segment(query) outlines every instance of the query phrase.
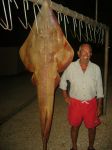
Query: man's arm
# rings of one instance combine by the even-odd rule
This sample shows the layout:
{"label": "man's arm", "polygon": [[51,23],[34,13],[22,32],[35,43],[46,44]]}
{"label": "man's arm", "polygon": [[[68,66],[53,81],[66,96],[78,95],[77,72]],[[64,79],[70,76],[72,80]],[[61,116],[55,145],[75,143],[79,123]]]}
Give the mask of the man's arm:
{"label": "man's arm", "polygon": [[70,104],[70,98],[67,90],[62,90],[62,94],[64,98],[65,102],[68,102],[66,103]]}
{"label": "man's arm", "polygon": [[102,115],[103,111],[103,99],[104,95],[103,92],[103,88],[102,77],[100,68],[98,68],[97,73],[97,89],[96,87],[97,91],[97,104],[98,108],[97,113],[98,116]]}
{"label": "man's arm", "polygon": [[97,111],[97,115],[100,116],[102,115],[103,111],[103,98],[98,98],[97,101],[97,108],[98,106]]}

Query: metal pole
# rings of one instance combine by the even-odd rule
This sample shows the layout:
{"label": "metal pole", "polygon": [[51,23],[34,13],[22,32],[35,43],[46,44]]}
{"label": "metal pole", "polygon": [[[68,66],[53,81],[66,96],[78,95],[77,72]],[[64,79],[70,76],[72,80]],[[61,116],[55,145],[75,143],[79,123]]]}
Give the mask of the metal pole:
{"label": "metal pole", "polygon": [[98,0],[96,0],[96,4],[95,11],[95,19],[97,23],[98,20]]}
{"label": "metal pole", "polygon": [[107,104],[107,90],[108,84],[107,86],[108,78],[108,57],[109,49],[108,51],[109,45],[109,29],[107,29],[105,33],[105,56],[104,60],[105,58],[104,71],[104,105],[103,114],[105,115],[106,114]]}
{"label": "metal pole", "polygon": [[[51,1],[51,8],[56,11],[65,14],[63,15],[69,16],[76,19],[83,21],[88,24],[91,24],[93,26],[98,26],[100,29],[100,27],[104,29],[105,31],[106,29],[106,25],[101,23],[96,22],[96,20],[94,20],[88,17],[84,16],[84,15],[77,12],[69,9],[70,8],[65,7],[60,4],[54,3],[56,2]],[[43,1],[44,0],[39,0],[38,3],[39,4],[41,5]],[[34,3],[38,0],[27,0],[33,2]]]}

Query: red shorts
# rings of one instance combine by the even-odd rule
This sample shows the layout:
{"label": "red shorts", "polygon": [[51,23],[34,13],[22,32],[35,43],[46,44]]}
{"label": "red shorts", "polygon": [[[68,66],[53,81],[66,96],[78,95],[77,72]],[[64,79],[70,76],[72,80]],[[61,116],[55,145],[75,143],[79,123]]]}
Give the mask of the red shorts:
{"label": "red shorts", "polygon": [[88,128],[93,128],[99,125],[101,122],[97,115],[97,103],[96,98],[94,98],[89,101],[82,101],[72,98],[70,99],[70,103],[68,107],[68,120],[70,124],[70,125],[75,126],[76,126],[76,127],[81,125],[82,121],[84,121],[84,123],[87,129]]}

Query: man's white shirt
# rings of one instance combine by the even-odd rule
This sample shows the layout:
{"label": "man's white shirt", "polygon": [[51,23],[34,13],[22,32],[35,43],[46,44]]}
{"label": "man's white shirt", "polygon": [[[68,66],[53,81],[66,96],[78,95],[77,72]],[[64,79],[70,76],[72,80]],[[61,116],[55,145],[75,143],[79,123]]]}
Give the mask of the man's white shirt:
{"label": "man's white shirt", "polygon": [[62,90],[66,90],[67,88],[67,79],[70,83],[70,89],[69,93],[70,97],[78,99],[83,101],[84,100],[89,100],[95,97],[99,98],[104,97],[103,93],[103,89],[102,80],[101,71],[98,65],[95,64],[90,61],[89,62],[85,72],[84,73],[81,67],[78,59],[77,61],[71,63],[63,73],[61,77],[60,85],[59,86]]}

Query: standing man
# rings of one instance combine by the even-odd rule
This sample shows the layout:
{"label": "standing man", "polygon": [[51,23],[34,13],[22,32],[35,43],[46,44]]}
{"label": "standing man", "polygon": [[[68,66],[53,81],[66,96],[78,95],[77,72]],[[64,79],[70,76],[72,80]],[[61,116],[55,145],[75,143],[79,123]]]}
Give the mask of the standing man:
{"label": "standing man", "polygon": [[[90,57],[92,56],[92,49],[90,45],[85,43],[81,45],[79,49],[78,54],[79,59],[76,61],[71,63],[64,72],[61,78],[60,87],[62,90],[62,92],[64,99],[68,104],[68,119],[69,123],[71,126],[71,130],[72,148],[69,150],[77,150],[77,141],[79,129],[81,125],[82,121],[84,121],[85,126],[88,130],[89,145],[87,150],[95,150],[94,145],[95,138],[96,132],[96,127],[101,123],[99,117],[100,116],[102,112],[102,108],[103,98],[104,97],[103,92],[102,81],[101,72],[99,66],[95,64],[90,61]],[[71,82],[70,83],[70,88],[68,92],[67,88],[67,81]]]}

